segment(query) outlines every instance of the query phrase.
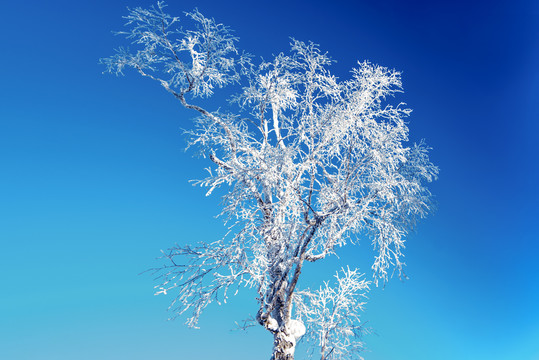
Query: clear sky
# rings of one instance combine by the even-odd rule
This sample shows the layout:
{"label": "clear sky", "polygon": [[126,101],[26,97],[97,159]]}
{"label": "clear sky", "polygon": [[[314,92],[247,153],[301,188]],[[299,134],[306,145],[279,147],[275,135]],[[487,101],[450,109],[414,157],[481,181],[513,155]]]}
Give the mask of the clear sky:
{"label": "clear sky", "polygon": [[[159,251],[177,242],[212,241],[224,233],[217,215],[219,197],[204,198],[204,190],[190,186],[187,180],[201,177],[208,163],[183,151],[185,144],[180,128],[188,126],[191,114],[155,84],[131,73],[123,79],[103,74],[98,61],[124,42],[110,32],[122,29],[126,6],[150,6],[148,1],[30,1],[4,1],[0,15],[0,245],[0,358],[13,360],[122,359],[269,359],[272,338],[261,329],[234,332],[234,322],[257,312],[252,292],[244,292],[224,306],[212,306],[202,317],[200,330],[186,329],[182,319],[166,322],[169,298],[153,296],[153,277],[139,273],[156,264]],[[440,179],[431,186],[439,207],[408,239],[406,253],[408,281],[391,280],[385,288],[373,288],[364,316],[375,333],[365,338],[369,351],[364,354],[366,360],[444,360],[448,359],[539,360],[539,222],[538,197],[539,4],[535,1],[284,1],[170,1],[169,12],[176,14],[198,7],[201,12],[235,29],[241,49],[266,57],[288,49],[289,36],[319,44],[337,61],[332,70],[343,79],[359,59],[402,70],[405,93],[402,97],[414,111],[410,120],[411,140],[425,138],[432,147],[431,158],[441,169]],[[340,261],[369,271],[372,254],[368,240],[359,247],[347,249]],[[313,275],[330,278],[337,262],[331,261],[307,268]]]}

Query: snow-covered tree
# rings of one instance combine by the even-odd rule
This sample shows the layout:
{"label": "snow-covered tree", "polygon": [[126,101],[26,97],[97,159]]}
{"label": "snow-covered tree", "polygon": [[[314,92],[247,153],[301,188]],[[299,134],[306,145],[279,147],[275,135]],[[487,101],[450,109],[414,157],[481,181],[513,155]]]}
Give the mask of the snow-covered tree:
{"label": "snow-covered tree", "polygon": [[[274,335],[272,360],[293,359],[296,343],[303,336],[319,347],[321,359],[351,358],[361,349],[359,312],[370,283],[356,270],[344,269],[336,275],[336,284],[325,283],[319,290],[300,289],[298,283],[305,262],[317,262],[336,253],[339,249],[362,238],[371,239],[374,250],[373,282],[386,281],[392,270],[401,273],[404,237],[429,210],[431,194],[423,184],[435,180],[438,170],[428,159],[428,149],[424,143],[408,145],[408,128],[404,119],[412,112],[402,103],[393,106],[388,100],[401,91],[400,72],[367,62],[359,62],[348,80],[339,80],[329,70],[332,60],[315,45],[292,39],[290,52],[256,64],[249,55],[238,53],[237,41],[228,28],[196,11],[186,13],[185,19],[168,15],[162,2],[153,7],[129,9],[125,34],[137,51],[119,49],[114,56],[102,60],[109,72],[120,74],[128,67],[155,81],[198,116],[189,132],[189,145],[197,147],[212,164],[208,177],[197,182],[208,189],[208,195],[217,187],[227,188],[222,213],[230,230],[224,238],[211,243],[173,247],[165,252],[166,264],[157,270],[161,280],[157,292],[175,296],[171,308],[177,314],[191,312],[186,324],[195,327],[202,312],[211,302],[226,300],[229,293],[243,286],[255,288],[258,294],[257,322]],[[211,96],[215,90],[228,85],[239,89],[226,108],[217,103],[215,112],[196,103],[196,99]]]}

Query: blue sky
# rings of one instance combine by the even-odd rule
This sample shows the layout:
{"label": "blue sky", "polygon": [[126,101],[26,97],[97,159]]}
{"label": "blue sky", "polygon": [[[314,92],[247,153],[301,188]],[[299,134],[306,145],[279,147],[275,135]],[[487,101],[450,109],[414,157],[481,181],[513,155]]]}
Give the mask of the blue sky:
{"label": "blue sky", "polygon": [[[149,6],[148,1],[32,1],[3,3],[0,18],[0,34],[2,79],[0,83],[0,245],[0,359],[34,359],[268,359],[272,338],[261,329],[233,332],[234,322],[256,312],[252,293],[245,291],[225,306],[212,306],[201,319],[201,330],[186,329],[182,319],[167,323],[167,297],[154,297],[152,276],[137,274],[154,265],[159,252],[176,242],[210,241],[223,235],[220,220],[214,219],[220,202],[187,182],[202,175],[207,164],[183,151],[185,144],[180,128],[188,126],[191,114],[155,84],[130,74],[122,79],[103,74],[97,59],[111,55],[113,49],[124,43],[110,31],[122,29],[126,6]],[[289,36],[319,44],[337,61],[332,70],[343,79],[358,60],[367,60],[403,71],[404,99],[414,110],[410,122],[412,140],[426,139],[433,148],[430,158],[441,168],[440,179],[431,186],[439,207],[408,239],[406,253],[408,281],[393,280],[384,288],[373,288],[364,317],[376,333],[366,337],[366,360],[501,359],[539,360],[539,289],[538,172],[539,5],[532,1],[359,1],[308,2],[186,1],[169,3],[169,12],[176,14],[195,8],[236,30],[242,49],[267,58],[288,48]],[[367,240],[360,247],[348,249],[340,260],[368,271],[372,254]],[[336,261],[308,268],[314,275],[331,277]]]}

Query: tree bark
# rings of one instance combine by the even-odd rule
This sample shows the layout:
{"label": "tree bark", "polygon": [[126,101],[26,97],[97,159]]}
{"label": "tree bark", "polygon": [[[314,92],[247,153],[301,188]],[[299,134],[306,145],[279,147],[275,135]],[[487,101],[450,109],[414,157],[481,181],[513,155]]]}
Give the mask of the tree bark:
{"label": "tree bark", "polygon": [[274,343],[273,352],[271,360],[294,360],[294,355],[296,342],[295,338],[291,335],[287,335],[285,331],[279,331],[274,333]]}
{"label": "tree bark", "polygon": [[282,279],[282,271],[276,269],[274,272],[277,276],[274,280],[277,285],[280,281],[281,283],[274,293],[274,299],[275,307],[272,312],[273,317],[279,326],[274,333],[274,342],[272,360],[293,360],[296,342],[295,337],[290,332],[290,330],[287,325],[290,319],[290,315],[287,310],[289,306],[286,306],[286,291],[288,283],[287,281]]}

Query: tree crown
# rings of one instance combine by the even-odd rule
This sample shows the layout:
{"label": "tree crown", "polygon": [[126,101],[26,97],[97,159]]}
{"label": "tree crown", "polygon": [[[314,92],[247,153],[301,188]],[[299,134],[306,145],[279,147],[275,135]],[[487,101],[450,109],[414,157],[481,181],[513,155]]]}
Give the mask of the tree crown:
{"label": "tree crown", "polygon": [[[405,121],[411,111],[404,103],[392,105],[388,99],[402,91],[400,72],[364,61],[352,70],[350,80],[341,80],[330,73],[331,58],[314,44],[292,39],[289,54],[280,53],[271,60],[254,63],[251,56],[239,53],[236,47],[237,40],[227,27],[203,16],[196,10],[185,15],[193,27],[188,30],[180,26],[182,20],[164,13],[164,3],[158,2],[156,7],[131,9],[127,18],[128,31],[123,32],[139,50],[119,49],[115,55],[102,61],[110,72],[118,74],[128,67],[157,82],[188,108],[199,113],[189,134],[189,145],[198,147],[214,164],[207,177],[197,182],[208,188],[208,195],[217,187],[228,186],[222,214],[226,216],[230,231],[225,238],[209,244],[176,246],[163,253],[170,262],[158,270],[162,280],[158,293],[178,291],[172,307],[177,313],[193,310],[187,324],[195,326],[202,311],[212,301],[226,299],[229,287],[242,285],[256,288],[259,296],[258,322],[274,333],[286,328],[292,334],[294,317],[305,320],[318,340],[322,355],[341,354],[355,346],[341,339],[357,334],[359,316],[351,310],[369,285],[356,270],[343,270],[334,289],[327,284],[318,291],[300,290],[297,285],[304,261],[315,262],[335,253],[339,248],[364,236],[371,238],[375,253],[372,268],[375,282],[387,280],[390,269],[403,270],[402,252],[405,234],[431,209],[431,194],[424,184],[436,178],[438,170],[429,160],[425,142],[408,146],[408,128]],[[231,99],[232,111],[211,111],[191,102],[198,97],[210,97],[216,88],[238,83],[242,90]]]}

